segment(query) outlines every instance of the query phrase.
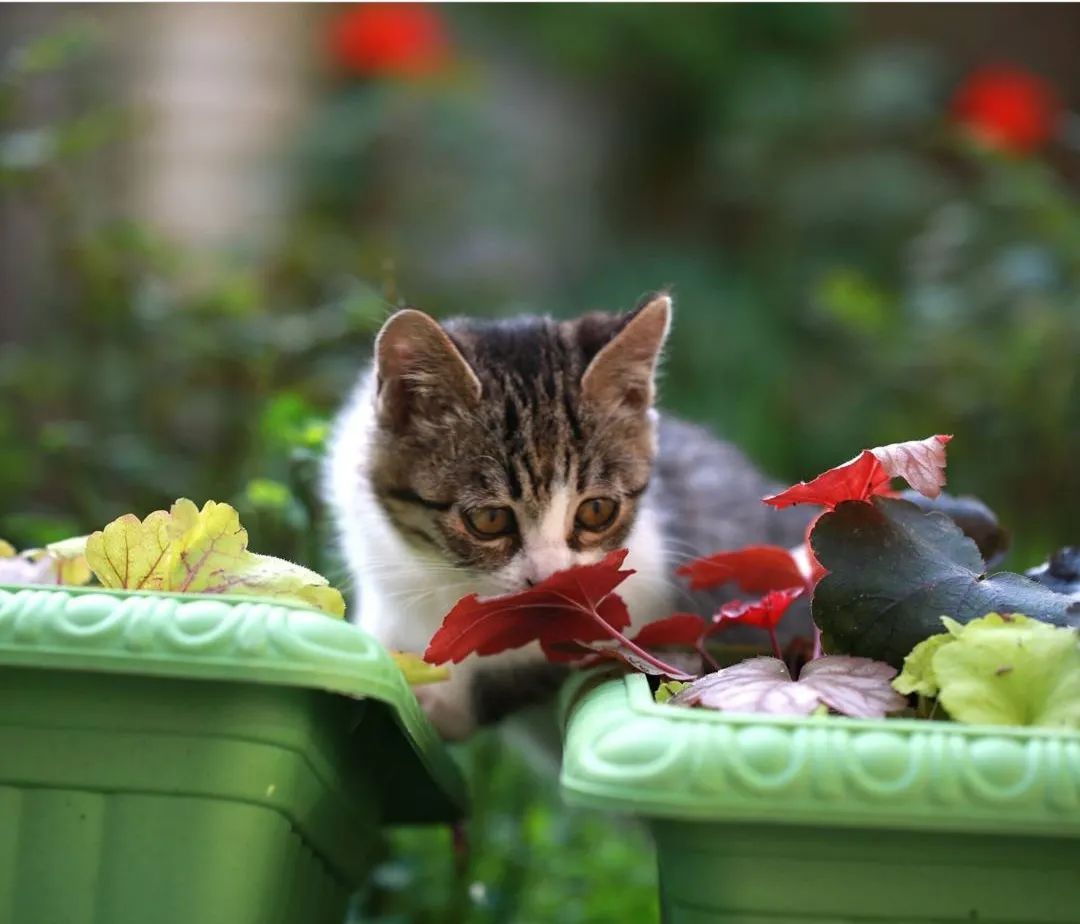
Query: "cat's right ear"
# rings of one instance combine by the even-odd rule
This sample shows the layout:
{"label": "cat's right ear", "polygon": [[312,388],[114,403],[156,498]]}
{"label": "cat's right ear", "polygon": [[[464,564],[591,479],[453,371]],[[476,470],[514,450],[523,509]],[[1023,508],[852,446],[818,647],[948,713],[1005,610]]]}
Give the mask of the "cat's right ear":
{"label": "cat's right ear", "polygon": [[605,407],[624,407],[636,411],[646,410],[652,406],[654,398],[656,367],[671,324],[672,299],[667,293],[659,293],[631,314],[620,319],[621,327],[591,360],[582,377],[581,383],[582,393],[585,398]]}
{"label": "cat's right ear", "polygon": [[380,422],[396,430],[405,428],[414,415],[453,403],[475,404],[480,399],[482,388],[481,383],[457,347],[438,323],[425,313],[414,309],[403,309],[388,319],[376,338],[375,353],[378,415]]}

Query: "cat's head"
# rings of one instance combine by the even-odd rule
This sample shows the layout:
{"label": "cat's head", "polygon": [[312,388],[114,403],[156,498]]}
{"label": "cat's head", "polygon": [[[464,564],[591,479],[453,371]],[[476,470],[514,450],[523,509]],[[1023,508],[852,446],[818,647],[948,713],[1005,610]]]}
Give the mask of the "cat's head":
{"label": "cat's head", "polygon": [[591,314],[566,323],[535,317],[501,321],[454,320],[442,326],[422,312],[404,309],[390,318],[376,338],[376,411],[370,475],[373,491],[393,524],[407,541],[464,569],[485,574],[495,586],[510,592],[572,565],[596,561],[607,551],[624,546],[651,473],[656,450],[654,399],[657,362],[670,324],[671,300],[661,293],[627,315]]}

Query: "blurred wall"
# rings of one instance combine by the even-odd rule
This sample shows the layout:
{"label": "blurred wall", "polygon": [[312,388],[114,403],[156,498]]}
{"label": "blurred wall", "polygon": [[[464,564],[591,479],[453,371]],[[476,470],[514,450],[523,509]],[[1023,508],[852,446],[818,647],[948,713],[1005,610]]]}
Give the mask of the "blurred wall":
{"label": "blurred wall", "polygon": [[109,15],[121,19],[128,51],[132,102],[144,121],[131,146],[130,194],[135,214],[186,247],[204,249],[265,246],[278,239],[288,212],[282,153],[288,150],[311,102],[311,21],[319,12],[297,4],[242,4],[160,3],[110,9]]}

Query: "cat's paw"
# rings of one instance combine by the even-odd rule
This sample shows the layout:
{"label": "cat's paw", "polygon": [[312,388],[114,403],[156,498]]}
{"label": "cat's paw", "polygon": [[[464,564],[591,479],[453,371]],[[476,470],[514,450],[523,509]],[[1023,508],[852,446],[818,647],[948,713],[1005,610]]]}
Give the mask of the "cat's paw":
{"label": "cat's paw", "polygon": [[467,704],[462,702],[454,689],[448,684],[435,684],[419,687],[414,690],[418,700],[425,713],[443,739],[449,741],[461,741],[467,739],[476,729],[476,720]]}

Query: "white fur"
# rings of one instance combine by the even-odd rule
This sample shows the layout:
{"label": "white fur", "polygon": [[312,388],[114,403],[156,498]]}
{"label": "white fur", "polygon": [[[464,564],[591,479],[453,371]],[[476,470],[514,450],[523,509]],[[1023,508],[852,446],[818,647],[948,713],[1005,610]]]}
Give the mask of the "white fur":
{"label": "white fur", "polygon": [[[356,584],[351,618],[389,649],[422,652],[455,602],[466,594],[493,595],[523,588],[526,578],[537,581],[562,568],[598,560],[600,552],[575,553],[566,545],[566,535],[580,499],[567,486],[559,486],[539,523],[520,522],[524,551],[500,571],[487,576],[453,569],[439,556],[419,552],[402,539],[373,495],[366,475],[375,423],[374,375],[366,373],[335,423],[324,480],[324,492],[333,512],[345,557]],[[644,502],[629,537],[627,566],[638,571],[617,589],[628,606],[635,627],[670,614],[675,599],[667,579],[660,527],[654,510]],[[451,668],[451,681],[417,690],[422,703],[440,731],[448,738],[465,737],[474,727],[469,698],[472,674],[486,664],[504,665],[542,659],[538,649],[531,647],[483,658],[472,657]]]}

